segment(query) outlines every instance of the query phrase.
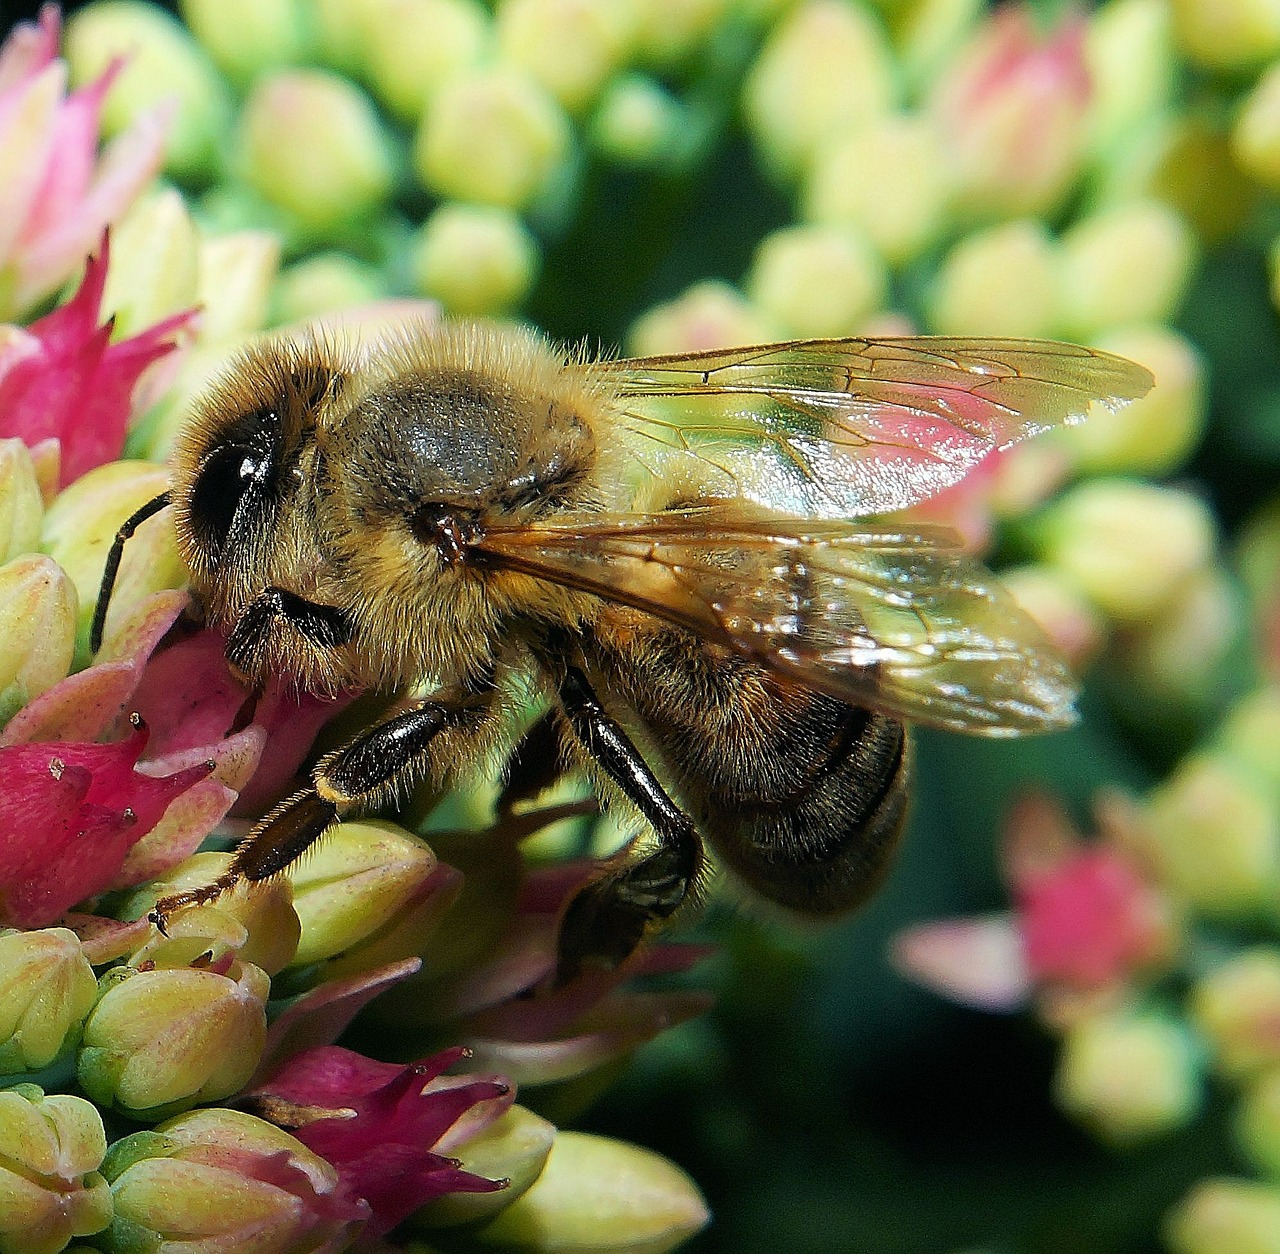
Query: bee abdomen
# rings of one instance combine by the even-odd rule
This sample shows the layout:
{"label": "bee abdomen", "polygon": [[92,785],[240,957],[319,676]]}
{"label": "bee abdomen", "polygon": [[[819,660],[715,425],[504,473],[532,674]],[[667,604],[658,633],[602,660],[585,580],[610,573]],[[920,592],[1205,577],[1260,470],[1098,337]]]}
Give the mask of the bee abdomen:
{"label": "bee abdomen", "polygon": [[851,911],[874,892],[886,872],[905,823],[910,769],[910,748],[905,726],[886,716],[844,706],[844,725],[828,759],[815,772],[812,761],[779,761],[769,764],[776,771],[790,770],[804,781],[792,796],[753,803],[749,798],[729,797],[710,780],[697,799],[699,824],[723,861],[751,890],[770,901],[807,915],[832,915]]}

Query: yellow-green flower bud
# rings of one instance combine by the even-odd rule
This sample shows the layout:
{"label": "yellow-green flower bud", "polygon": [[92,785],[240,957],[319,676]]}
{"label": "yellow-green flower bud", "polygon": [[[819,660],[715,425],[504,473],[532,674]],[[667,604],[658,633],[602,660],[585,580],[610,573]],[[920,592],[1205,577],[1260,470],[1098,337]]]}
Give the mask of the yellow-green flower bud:
{"label": "yellow-green flower bud", "polygon": [[199,282],[198,297],[201,308],[201,341],[206,345],[223,344],[261,329],[265,325],[270,291],[280,262],[280,240],[274,233],[262,231],[243,231],[232,234],[202,238],[199,247]]}
{"label": "yellow-green flower bud", "polygon": [[1067,1032],[1054,1083],[1055,1100],[1067,1113],[1113,1144],[1131,1145],[1183,1126],[1196,1116],[1203,1095],[1191,1040],[1183,1026],[1172,1020],[1125,1010],[1092,1015],[1073,1025]]}
{"label": "yellow-green flower bud", "polygon": [[40,529],[44,511],[43,499],[30,452],[24,442],[18,439],[0,439],[0,562],[7,562],[12,558],[35,550],[39,546]]}
{"label": "yellow-green flower bud", "polygon": [[245,85],[263,71],[297,63],[303,57],[307,46],[305,0],[180,0],[179,11],[188,26],[224,74],[239,86]]}
{"label": "yellow-green flower bud", "polygon": [[1280,190],[1280,63],[1272,66],[1256,82],[1246,98],[1234,125],[1231,137],[1232,152],[1242,168],[1272,191]]}
{"label": "yellow-green flower bud", "polygon": [[483,1244],[537,1252],[572,1249],[666,1254],[706,1225],[710,1216],[704,1199],[688,1176],[671,1162],[652,1151],[604,1137],[574,1132],[559,1132],[543,1172],[532,1187],[475,1236]]}
{"label": "yellow-green flower bud", "polygon": [[1208,68],[1223,71],[1236,71],[1258,66],[1280,54],[1280,2],[1276,0],[1172,0],[1175,36],[1181,49],[1192,60]]}
{"label": "yellow-green flower bud", "polygon": [[237,128],[241,175],[267,200],[290,215],[305,230],[322,235],[368,215],[391,191],[392,169],[389,143],[370,99],[349,81],[322,70],[284,70],[258,81],[246,101]]}
{"label": "yellow-green flower bud", "polygon": [[1233,580],[1219,567],[1210,563],[1185,581],[1155,619],[1134,629],[1121,641],[1117,659],[1131,680],[1137,681],[1144,696],[1151,700],[1151,714],[1163,707],[1173,717],[1187,710],[1207,713],[1214,708],[1223,687],[1223,665],[1241,647],[1245,634],[1245,614],[1241,596]]}
{"label": "yellow-green flower bud", "polygon": [[927,311],[931,329],[942,334],[1038,337],[1053,334],[1058,324],[1060,305],[1060,261],[1057,246],[1040,223],[1024,219],[977,232],[960,241],[945,258],[930,294]]}
{"label": "yellow-green flower bud", "polygon": [[380,276],[371,266],[345,253],[331,251],[314,254],[284,269],[276,280],[271,291],[270,322],[275,325],[306,321],[319,315],[373,301],[385,294]]}
{"label": "yellow-green flower bud", "polygon": [[508,1187],[497,1193],[452,1193],[433,1201],[418,1211],[411,1221],[412,1228],[424,1230],[473,1222],[491,1216],[510,1205],[533,1185],[542,1172],[556,1137],[554,1125],[520,1105],[514,1105],[482,1131],[459,1144],[445,1147],[460,1159],[463,1169],[489,1179],[507,1179]]}
{"label": "yellow-green flower bud", "polygon": [[0,1074],[14,1074],[38,1070],[57,1060],[77,1038],[79,1028],[95,1002],[98,982],[75,934],[64,927],[0,934]]}
{"label": "yellow-green flower bud", "polygon": [[581,111],[596,97],[610,76],[620,67],[629,50],[636,18],[631,0],[505,0],[496,13],[497,47],[501,59],[522,68],[571,112]]}
{"label": "yellow-green flower bud", "polygon": [[357,17],[361,27],[359,55],[360,67],[375,96],[394,114],[405,122],[416,122],[441,84],[456,74],[478,65],[488,50],[492,36],[492,20],[478,0],[372,0]]}
{"label": "yellow-green flower bud", "polygon": [[449,313],[470,316],[501,315],[518,307],[530,291],[537,273],[540,256],[537,242],[514,211],[494,206],[453,203],[440,204],[426,220],[417,236],[411,259],[415,288],[422,295],[438,299]]}
{"label": "yellow-green flower bud", "polygon": [[1280,683],[1273,683],[1258,688],[1243,698],[1232,709],[1215,736],[1216,747],[1229,757],[1241,763],[1270,785],[1280,797],[1280,757],[1274,750],[1280,742]]}
{"label": "yellow-green flower bud", "polygon": [[[273,976],[290,963],[296,953],[301,925],[292,905],[292,885],[282,876],[254,884],[244,883],[219,895],[215,901],[182,910],[167,923],[165,935],[154,928],[142,947],[130,955],[131,966],[186,967],[198,961],[202,955],[211,954],[216,961],[228,952]],[[137,918],[149,911],[158,899],[211,883],[228,869],[233,855],[225,852],[200,852],[188,858],[159,881],[149,884],[128,900],[121,917]]]}
{"label": "yellow-green flower bud", "polygon": [[1274,1027],[1280,1020],[1280,951],[1272,947],[1257,947],[1236,953],[1197,980],[1191,990],[1187,1004],[1194,1027],[1209,1044],[1216,1069],[1232,1079],[1248,1078],[1280,1064],[1280,1039]]}
{"label": "yellow-green flower bud", "polygon": [[[59,495],[44,515],[42,548],[60,565],[75,585],[80,607],[79,633],[85,638],[96,603],[106,556],[120,525],[143,504],[169,488],[169,475],[166,468],[149,463],[128,461],[104,464],[83,475]],[[189,577],[174,544],[172,522],[163,514],[142,524],[125,550],[107,618],[106,635],[126,611],[156,591],[181,587]]]}
{"label": "yellow-green flower bud", "polygon": [[1146,817],[1151,847],[1148,852],[1165,884],[1185,902],[1205,915],[1230,919],[1274,913],[1280,881],[1280,813],[1268,787],[1238,763],[1216,751],[1201,751],[1183,760],[1174,774],[1149,795]]}
{"label": "yellow-green flower bud", "polygon": [[[647,64],[663,67],[671,66],[689,57],[710,39],[724,16],[730,0],[627,0],[634,11],[634,37],[637,56]],[[757,0],[767,4],[771,0]]]}
{"label": "yellow-green flower bud", "polygon": [[1100,413],[1062,432],[1059,438],[1078,467],[1093,473],[1128,472],[1162,475],[1179,467],[1199,441],[1207,416],[1207,387],[1202,359],[1193,344],[1174,330],[1160,324],[1119,329],[1097,339],[1097,346],[1135,361],[1150,369],[1156,381],[1150,393],[1114,412]]}
{"label": "yellow-green flower bud", "polygon": [[1165,1236],[1171,1254],[1280,1254],[1280,1188],[1244,1179],[1210,1178],[1199,1182],[1165,1219]]}
{"label": "yellow-green flower bud", "polygon": [[1214,518],[1203,502],[1184,490],[1125,479],[1098,479],[1076,485],[1046,511],[1039,528],[1041,559],[1059,568],[1108,616],[1123,623],[1151,620],[1172,598],[1180,586],[1211,559],[1215,542]]}
{"label": "yellow-green flower bud", "polygon": [[1273,1178],[1280,1179],[1280,1067],[1274,1067],[1251,1084],[1245,1092],[1237,1112],[1236,1124],[1238,1137],[1248,1156],[1264,1173]]}
{"label": "yellow-green flower bud", "polygon": [[545,89],[518,69],[500,64],[455,76],[440,88],[418,131],[414,151],[415,168],[424,185],[438,196],[521,209],[547,189],[568,155],[572,131],[564,111]]}
{"label": "yellow-green flower bud", "polygon": [[0,1207],[0,1249],[6,1254],[59,1254],[73,1238],[101,1232],[112,1221],[112,1201],[109,1186],[98,1170],[106,1152],[106,1138],[100,1115],[88,1101],[72,1095],[46,1095],[30,1084],[0,1092]]}
{"label": "yellow-green flower bud", "polygon": [[743,96],[747,125],[763,158],[778,176],[790,179],[801,173],[825,144],[891,109],[898,95],[887,37],[872,9],[843,3],[838,0],[806,0],[784,17],[772,31],[746,78]]}
{"label": "yellow-green flower bud", "polygon": [[373,14],[380,9],[394,4],[397,0],[311,0],[311,14],[316,55],[319,61],[344,73],[353,75],[363,73],[368,29],[374,20]]}
{"label": "yellow-green flower bud", "polygon": [[1038,563],[1001,570],[1000,581],[1021,607],[1036,621],[1075,670],[1080,671],[1097,653],[1105,639],[1105,628],[1098,613],[1071,581],[1053,568]]}
{"label": "yellow-green flower bud", "polygon": [[99,1106],[113,1107],[140,1121],[158,1120],[197,1103],[216,1101],[237,1091],[249,1080],[260,1060],[266,1033],[265,1005],[270,979],[255,965],[236,962],[225,975],[197,968],[149,969],[116,968],[102,979],[103,991],[86,1024],[77,1066],[81,1087]]}
{"label": "yellow-green flower bud", "polygon": [[0,566],[0,723],[68,674],[74,656],[78,611],[76,589],[58,564],[44,555],[28,554]]}
{"label": "yellow-green flower bud", "polygon": [[1107,155],[1100,181],[1100,203],[1116,203],[1149,196],[1169,203],[1189,222],[1202,242],[1211,245],[1231,237],[1250,218],[1260,197],[1258,186],[1241,168],[1231,151],[1229,134],[1214,120],[1201,115],[1170,114],[1141,128]]}
{"label": "yellow-green flower bud", "polygon": [[632,73],[616,77],[605,89],[591,120],[590,133],[595,148],[611,159],[626,165],[647,166],[678,158],[686,149],[691,123],[682,104],[657,80],[644,74]]}
{"label": "yellow-green flower bud", "polygon": [[907,84],[914,94],[932,82],[966,37],[985,8],[982,0],[903,0],[885,9],[898,62]]}
{"label": "yellow-green flower bud", "polygon": [[1108,149],[1166,106],[1172,94],[1175,66],[1171,17],[1166,0],[1111,0],[1092,14],[1085,35],[1084,54],[1091,84],[1088,114],[1089,128],[1094,151]]}
{"label": "yellow-green flower bud", "polygon": [[693,285],[673,301],[657,306],[640,316],[632,325],[629,335],[630,350],[639,355],[653,355],[770,342],[780,338],[780,333],[764,313],[746,301],[736,289],[726,283],[710,280]]}
{"label": "yellow-green flower bud", "polygon": [[810,221],[848,226],[861,230],[893,266],[912,260],[936,238],[944,221],[950,190],[941,142],[935,126],[925,116],[894,113],[879,117],[821,147],[815,155],[802,191],[802,214]]}
{"label": "yellow-green flower bud", "polygon": [[395,922],[398,914],[418,898],[439,863],[429,846],[394,823],[373,820],[338,824],[309,856],[286,871],[294,890],[294,905],[301,922],[301,939],[292,965],[298,967],[340,955],[347,956],[358,945],[376,940],[378,933]]}
{"label": "yellow-green flower bud", "polygon": [[857,229],[836,226],[801,225],[778,229],[759,242],[746,283],[748,298],[779,326],[787,338],[832,337],[851,334],[882,306],[887,296],[888,277],[883,261]]}
{"label": "yellow-green flower bud", "polygon": [[1182,216],[1163,202],[1148,200],[1128,203],[1079,219],[1061,240],[1062,276],[1062,330],[1073,338],[1089,340],[1110,329],[1136,323],[1167,321],[1177,313],[1194,271],[1197,249],[1193,234]]}
{"label": "yellow-green flower bud", "polygon": [[352,1219],[351,1207],[334,1205],[340,1185],[336,1169],[282,1129],[244,1112],[210,1107],[178,1116],[154,1130],[124,1138],[112,1146],[102,1170],[110,1182],[116,1216],[104,1247],[113,1254],[139,1250],[182,1250],[187,1254],[222,1254],[233,1251],[255,1254],[299,1254],[303,1251],[346,1250],[360,1220]]}
{"label": "yellow-green flower bud", "polygon": [[67,22],[63,46],[74,83],[83,84],[96,79],[115,58],[125,57],[125,67],[107,99],[103,115],[103,132],[111,136],[128,128],[142,111],[169,99],[177,100],[177,113],[167,141],[165,167],[181,177],[209,177],[216,169],[218,141],[229,125],[232,108],[229,92],[214,66],[183,25],[156,5],[139,0],[101,0],[76,12]]}
{"label": "yellow-green flower bud", "polygon": [[135,203],[123,219],[112,228],[111,255],[103,301],[104,313],[115,315],[115,334],[133,335],[165,318],[198,305],[199,233],[181,194],[173,188],[163,188]]}

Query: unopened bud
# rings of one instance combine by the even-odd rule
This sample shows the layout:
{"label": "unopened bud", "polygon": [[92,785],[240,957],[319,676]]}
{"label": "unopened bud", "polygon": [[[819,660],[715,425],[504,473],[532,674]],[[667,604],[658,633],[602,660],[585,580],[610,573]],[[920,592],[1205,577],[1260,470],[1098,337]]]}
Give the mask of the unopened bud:
{"label": "unopened bud", "polygon": [[1060,498],[1043,516],[1038,536],[1042,559],[1062,570],[1106,615],[1123,623],[1150,620],[1169,602],[1181,584],[1211,559],[1215,541],[1213,516],[1199,499],[1180,489],[1121,479],[1098,480],[1082,483]]}
{"label": "unopened bud", "polygon": [[180,13],[187,25],[225,75],[238,85],[245,86],[264,71],[298,63],[307,49],[305,0],[180,0]]}
{"label": "unopened bud", "polygon": [[0,563],[33,551],[38,547],[44,508],[42,495],[30,451],[21,439],[0,439]]}
{"label": "unopened bud", "polygon": [[[453,76],[479,65],[492,39],[492,19],[478,0],[374,0],[361,10],[346,0],[347,7],[357,14],[360,67],[375,96],[395,115],[407,123],[416,122],[442,84]],[[325,7],[336,10],[344,0],[333,0]]]}
{"label": "unopened bud", "polygon": [[1203,751],[1184,759],[1172,776],[1150,794],[1146,816],[1151,842],[1149,853],[1166,885],[1186,902],[1207,916],[1229,919],[1273,915],[1280,882],[1280,813],[1267,785],[1242,766],[1219,752]]}
{"label": "unopened bud", "polygon": [[1075,670],[1082,670],[1097,653],[1105,640],[1105,628],[1098,613],[1072,582],[1053,568],[1039,564],[1001,570],[1000,580],[1017,602],[1038,624]]}
{"label": "unopened bud", "polygon": [[1188,1004],[1192,1022],[1211,1047],[1215,1068],[1232,1079],[1252,1077],[1280,1065],[1280,951],[1272,947],[1257,947],[1236,953],[1197,980],[1192,987]]}
{"label": "unopened bud", "polygon": [[1165,1235],[1171,1254],[1280,1254],[1280,1188],[1248,1180],[1224,1178],[1209,1178],[1199,1182],[1165,1219]]}
{"label": "unopened bud", "polygon": [[748,74],[744,87],[744,108],[749,129],[765,161],[781,178],[794,178],[808,166],[822,145],[888,111],[895,102],[896,88],[888,39],[871,9],[830,0],[807,0],[783,17],[771,33]]}
{"label": "unopened bud", "polygon": [[284,70],[258,81],[245,103],[237,129],[241,171],[248,184],[306,229],[322,236],[367,215],[390,193],[392,178],[391,158],[387,138],[370,100],[350,82],[323,70]]}
{"label": "unopened bud", "polygon": [[1280,4],[1275,0],[1172,0],[1175,34],[1179,45],[1190,59],[1210,69],[1234,71],[1261,65],[1280,54]]}
{"label": "unopened bud", "polygon": [[102,127],[108,136],[126,130],[141,112],[174,98],[179,106],[166,144],[166,169],[185,177],[210,177],[218,163],[218,145],[230,122],[232,106],[229,92],[210,60],[183,25],[158,6],[139,0],[101,0],[81,9],[68,20],[64,39],[65,53],[75,82],[83,84],[97,79],[114,59],[124,58],[124,67],[105,104]]}
{"label": "unopened bud", "polygon": [[1165,474],[1179,467],[1199,442],[1207,416],[1207,385],[1202,359],[1194,344],[1167,326],[1150,325],[1117,330],[1099,338],[1097,346],[1135,361],[1151,370],[1156,383],[1151,391],[1114,412],[1100,413],[1063,431],[1058,438],[1080,468],[1093,473],[1126,473]]}
{"label": "unopened bud", "polygon": [[1268,1176],[1280,1179],[1280,1066],[1273,1068],[1250,1085],[1245,1092],[1237,1112],[1236,1124],[1238,1137],[1250,1159]]}
{"label": "unopened bud", "polygon": [[39,1070],[57,1060],[77,1038],[79,1029],[96,1000],[98,982],[75,934],[64,927],[0,934],[0,1074],[9,1075]]}
{"label": "unopened bud", "polygon": [[1111,0],[1092,13],[1085,36],[1084,54],[1091,84],[1088,121],[1094,151],[1108,150],[1164,108],[1172,95],[1176,64],[1169,7],[1165,0]]}
{"label": "unopened bud", "polygon": [[1280,741],[1280,684],[1272,683],[1258,688],[1244,697],[1232,708],[1215,737],[1216,747],[1228,757],[1242,764],[1272,788],[1276,796],[1280,798],[1280,757],[1275,750]]}
{"label": "unopened bud", "polygon": [[[635,49],[636,55],[641,62],[661,68],[669,67],[689,58],[711,38],[729,6],[730,0],[627,0],[633,11]],[[778,4],[778,0],[751,0],[758,5]]]}
{"label": "unopened bud", "polygon": [[274,326],[306,321],[319,315],[374,301],[385,294],[381,277],[373,267],[345,253],[330,251],[313,254],[284,269],[272,285],[270,321]]}
{"label": "unopened bud", "polygon": [[18,1254],[59,1254],[74,1237],[99,1233],[111,1222],[113,1208],[109,1185],[99,1172],[106,1150],[105,1132],[99,1112],[83,1098],[62,1094],[45,1095],[32,1084],[0,1091],[0,1144],[5,1148],[0,1169],[0,1247]]}
{"label": "unopened bud", "polygon": [[1105,331],[1135,323],[1157,323],[1170,320],[1178,311],[1194,271],[1197,250],[1193,234],[1184,219],[1175,210],[1156,200],[1131,202],[1079,219],[1062,238],[1062,328],[1073,338],[1091,340]]}
{"label": "unopened bud", "polygon": [[419,1211],[410,1222],[414,1229],[428,1231],[433,1228],[469,1223],[489,1217],[504,1209],[529,1190],[541,1174],[556,1138],[556,1129],[554,1125],[520,1105],[513,1105],[478,1134],[469,1138],[454,1150],[464,1170],[488,1179],[506,1179],[509,1183],[503,1191],[488,1193],[453,1193],[433,1201]]}
{"label": "unopened bud", "polygon": [[694,351],[745,344],[766,343],[781,337],[764,312],[748,302],[733,286],[717,281],[704,281],[691,287],[673,301],[657,306],[639,317],[631,327],[629,342],[637,356]]}
{"label": "unopened bud", "polygon": [[571,127],[561,107],[545,89],[519,70],[499,64],[454,76],[440,88],[420,127],[414,147],[414,165],[425,186],[439,197],[490,204],[520,210],[547,189],[567,158],[571,140]]}
{"label": "unopened bud", "polygon": [[368,1213],[350,1199],[342,1199],[337,1170],[279,1127],[240,1111],[210,1107],[176,1117],[155,1130],[135,1134],[113,1144],[102,1169],[111,1184],[115,1216],[104,1247],[111,1254],[178,1247],[192,1254],[218,1254],[231,1250],[266,1254],[345,1249]]}
{"label": "unopened bud", "polygon": [[280,241],[274,234],[263,231],[244,231],[226,235],[207,237],[200,241],[198,302],[201,307],[201,343],[210,346],[225,344],[262,329],[266,322],[269,294],[280,262]]}
{"label": "unopened bud", "polygon": [[889,280],[883,261],[858,230],[838,226],[802,225],[779,229],[764,238],[758,246],[746,283],[748,296],[788,337],[803,338],[849,335],[885,302]]}
{"label": "unopened bud", "polygon": [[198,230],[179,191],[166,187],[138,201],[111,231],[111,259],[103,300],[103,312],[114,315],[116,335],[130,335],[198,304]]}
{"label": "unopened bud", "polygon": [[496,24],[499,57],[524,69],[567,109],[578,113],[594,99],[628,52],[637,16],[629,0],[508,0],[498,10]]}
{"label": "unopened bud", "polygon": [[0,566],[0,722],[7,718],[68,674],[74,654],[78,612],[77,592],[64,571],[50,558],[31,553]]}
{"label": "unopened bud", "polygon": [[887,15],[899,65],[909,87],[916,94],[933,82],[968,36],[985,10],[982,0],[905,0],[889,9]]}
{"label": "unopened bud", "polygon": [[248,963],[233,963],[227,975],[199,968],[115,969],[103,978],[103,992],[86,1025],[78,1062],[79,1084],[99,1106],[114,1107],[143,1122],[158,1119],[200,1102],[212,1102],[236,1092],[245,1084],[259,1063],[266,1034],[265,1004],[270,980],[262,970]]}
{"label": "unopened bud", "polygon": [[501,315],[519,306],[531,288],[537,273],[539,258],[538,243],[513,211],[493,206],[446,203],[436,208],[420,229],[412,259],[416,291],[439,300],[449,313],[471,317]]}
{"label": "unopened bud", "polygon": [[[75,586],[80,608],[80,631],[85,637],[98,597],[107,553],[121,524],[142,505],[170,487],[167,468],[144,462],[111,462],[91,470],[62,491],[44,515],[42,547],[68,575]],[[124,612],[155,592],[183,586],[189,575],[177,552],[170,519],[163,514],[142,524],[126,547],[114,588],[107,620],[107,636]]]}
{"label": "unopened bud", "polygon": [[1122,1145],[1138,1143],[1187,1124],[1199,1110],[1202,1093],[1191,1040],[1182,1025],[1161,1017],[1122,1012],[1096,1014],[1075,1024],[1068,1031],[1054,1084],[1056,1100],[1068,1114],[1084,1123],[1108,1141]]}
{"label": "unopened bud", "polygon": [[691,122],[683,105],[659,82],[650,76],[633,73],[617,77],[605,88],[591,121],[590,134],[595,147],[610,158],[623,164],[644,167],[675,159],[684,152]]}
{"label": "unopened bud", "polygon": [[671,1162],[650,1150],[598,1136],[574,1132],[559,1132],[544,1169],[533,1187],[475,1235],[480,1244],[538,1252],[578,1248],[600,1252],[644,1250],[657,1254],[672,1250],[707,1224],[710,1215],[705,1202],[692,1180]]}
{"label": "unopened bud", "polygon": [[368,942],[422,892],[439,864],[428,845],[393,823],[372,820],[337,824],[308,858],[290,867],[286,874],[294,886],[294,905],[301,922],[301,938],[292,966],[300,967],[348,952],[362,942]]}
{"label": "unopened bud", "polygon": [[930,295],[928,312],[931,328],[938,333],[961,335],[986,334],[1037,338],[1053,333],[1058,324],[1060,307],[1060,260],[1057,246],[1040,223],[1022,219],[975,233],[958,242],[943,262]]}
{"label": "unopened bud", "polygon": [[941,139],[932,121],[921,115],[887,113],[819,148],[809,169],[802,196],[803,217],[814,222],[852,227],[864,233],[891,264],[900,265],[913,259],[936,238],[943,224],[951,192]]}

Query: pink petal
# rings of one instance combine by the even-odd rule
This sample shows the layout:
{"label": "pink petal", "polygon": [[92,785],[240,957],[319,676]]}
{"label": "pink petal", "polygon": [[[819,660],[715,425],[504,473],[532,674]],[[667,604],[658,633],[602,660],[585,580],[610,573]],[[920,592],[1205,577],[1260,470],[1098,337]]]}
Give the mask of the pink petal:
{"label": "pink petal", "polygon": [[43,68],[37,75],[0,95],[0,265],[15,290],[6,293],[6,300],[0,312],[8,308],[24,309],[27,304],[16,290],[19,280],[19,268],[25,260],[16,247],[25,227],[38,208],[36,197],[46,169],[50,161],[58,111],[65,90],[66,68],[62,62],[55,62]]}
{"label": "pink petal", "polygon": [[60,12],[57,4],[49,3],[41,7],[36,23],[21,22],[16,25],[0,47],[0,93],[12,90],[18,83],[39,73],[57,57],[60,40]]}
{"label": "pink petal", "polygon": [[1020,936],[1011,914],[937,921],[912,927],[896,934],[890,949],[891,961],[901,974],[940,995],[967,1006],[994,1012],[1009,1012],[1025,1005],[1032,991]]}
{"label": "pink petal", "polygon": [[415,974],[422,967],[421,959],[413,957],[360,973],[347,979],[327,982],[304,994],[289,1005],[269,1026],[266,1045],[254,1082],[260,1084],[263,1077],[272,1073],[288,1057],[316,1046],[330,1044],[340,1036],[360,1009],[380,993]]}

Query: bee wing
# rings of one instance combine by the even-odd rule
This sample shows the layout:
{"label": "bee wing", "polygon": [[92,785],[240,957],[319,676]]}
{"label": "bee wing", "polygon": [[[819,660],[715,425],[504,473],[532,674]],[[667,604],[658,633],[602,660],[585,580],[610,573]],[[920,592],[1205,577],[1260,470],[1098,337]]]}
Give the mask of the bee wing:
{"label": "bee wing", "polygon": [[776,673],[844,701],[938,727],[997,735],[1050,730],[1073,723],[1075,688],[1069,672],[1041,632],[987,570],[960,550],[952,533],[940,528],[902,529],[783,518],[755,519],[730,502],[726,504],[650,515],[581,514],[549,524],[491,529],[476,545],[487,561],[646,612],[750,658]]}
{"label": "bee wing", "polygon": [[640,460],[663,450],[693,457],[712,475],[707,494],[746,497],[788,514],[819,518],[851,517],[902,510],[957,482],[985,456],[1042,430],[1081,420],[1095,403],[1113,409],[1146,393],[1154,381],[1147,369],[1105,352],[1053,341],[921,337],[907,338],[815,340],[580,365],[617,395],[622,423]]}

